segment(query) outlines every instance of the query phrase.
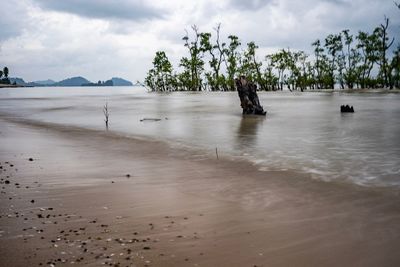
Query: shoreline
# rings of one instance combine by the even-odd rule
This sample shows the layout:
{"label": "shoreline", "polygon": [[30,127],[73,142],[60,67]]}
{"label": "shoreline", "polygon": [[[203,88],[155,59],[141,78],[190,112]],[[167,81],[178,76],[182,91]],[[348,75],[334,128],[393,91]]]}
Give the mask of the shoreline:
{"label": "shoreline", "polygon": [[[400,89],[398,88],[388,89],[390,88],[360,88],[352,89],[346,88],[344,89],[336,88],[334,89],[309,89],[302,91],[298,90],[294,90],[290,91],[288,89],[271,91],[263,91],[259,90],[256,92],[263,93],[322,93],[350,93],[348,94],[357,93],[400,93]],[[97,86],[88,86],[83,85],[79,86],[34,86],[6,84],[0,84],[0,89],[3,88],[68,88],[93,87]],[[178,93],[182,92],[191,93],[215,93],[238,92],[236,91],[179,91],[159,92],[155,92],[149,91],[144,87],[139,85],[141,87],[148,93],[163,94]],[[132,85],[130,86],[98,86],[99,88],[108,87],[138,87],[138,85]]]}
{"label": "shoreline", "polygon": [[30,88],[34,86],[27,86],[21,85],[15,84],[17,85],[11,84],[0,84],[0,88],[27,88],[29,87]]}
{"label": "shoreline", "polygon": [[357,266],[398,265],[400,260],[396,247],[400,244],[400,203],[398,190],[388,190],[316,181],[305,175],[289,172],[262,172],[249,163],[188,156],[192,151],[180,151],[161,142],[110,137],[107,133],[95,134],[73,129],[65,132],[42,125],[27,125],[0,119],[1,145],[0,157],[2,186],[1,205],[0,263],[6,266],[49,265],[70,264],[92,266],[119,262],[121,266],[220,266],[224,264],[232,266],[286,266],[290,265],[311,266]]}

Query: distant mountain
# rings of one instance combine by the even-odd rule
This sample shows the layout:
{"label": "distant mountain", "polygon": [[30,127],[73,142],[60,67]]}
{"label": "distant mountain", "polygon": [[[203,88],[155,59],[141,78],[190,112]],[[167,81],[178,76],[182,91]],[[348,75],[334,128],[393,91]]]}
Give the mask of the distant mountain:
{"label": "distant mountain", "polygon": [[46,79],[48,80],[36,81],[31,82],[36,84],[48,86],[53,85],[57,82],[55,81],[50,79]]}
{"label": "distant mountain", "polygon": [[13,84],[14,82],[18,85],[34,87],[47,86],[53,85],[55,82],[51,80],[41,81],[29,82],[25,82],[24,79],[16,77],[12,78],[8,78],[10,79],[10,83]]}
{"label": "distant mountain", "polygon": [[133,85],[132,82],[129,81],[121,78],[115,77],[114,77],[111,79],[113,83],[113,86],[131,86]]}
{"label": "distant mountain", "polygon": [[54,84],[54,86],[82,86],[83,84],[87,84],[91,83],[91,82],[84,78],[80,76],[76,77],[74,77],[63,80]]}
{"label": "distant mountain", "polygon": [[81,76],[76,77],[68,78],[58,82],[50,79],[30,82],[26,82],[21,78],[13,77],[15,78],[9,78],[11,84],[16,83],[17,85],[38,87],[45,86],[64,86],[68,87],[73,86],[133,86],[132,82],[121,78],[115,77],[109,80],[105,81],[100,81],[97,83],[93,83]]}
{"label": "distant mountain", "polygon": [[15,84],[20,85],[26,86],[28,84],[21,78],[16,77],[12,78],[10,77],[9,79],[11,84],[17,83]]}

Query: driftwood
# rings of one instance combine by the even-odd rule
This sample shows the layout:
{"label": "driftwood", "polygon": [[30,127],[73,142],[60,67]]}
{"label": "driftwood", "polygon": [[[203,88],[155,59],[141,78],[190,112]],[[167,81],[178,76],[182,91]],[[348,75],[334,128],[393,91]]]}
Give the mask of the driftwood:
{"label": "driftwood", "polygon": [[260,104],[259,99],[257,93],[257,86],[253,83],[249,81],[246,80],[244,76],[239,77],[241,78],[235,78],[235,83],[241,103],[241,106],[243,110],[243,114],[266,115],[266,111],[264,111],[262,106]]}
{"label": "driftwood", "polygon": [[145,121],[161,121],[161,119],[159,118],[144,118],[139,120],[142,122]]}
{"label": "driftwood", "polygon": [[354,109],[353,106],[345,105],[341,105],[341,109],[340,109],[342,113],[354,113]]}

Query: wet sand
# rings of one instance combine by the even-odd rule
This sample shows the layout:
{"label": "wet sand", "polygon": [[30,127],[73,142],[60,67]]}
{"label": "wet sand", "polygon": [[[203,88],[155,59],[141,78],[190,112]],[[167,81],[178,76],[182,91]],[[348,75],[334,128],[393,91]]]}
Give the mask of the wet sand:
{"label": "wet sand", "polygon": [[159,142],[121,137],[109,133],[0,118],[0,177],[1,181],[0,208],[0,266],[237,266],[400,266],[400,206],[399,189],[369,188],[346,184],[316,181],[305,175],[289,172],[262,172],[247,162],[233,161],[224,157],[223,151],[219,151],[219,159],[194,151],[180,150]]}

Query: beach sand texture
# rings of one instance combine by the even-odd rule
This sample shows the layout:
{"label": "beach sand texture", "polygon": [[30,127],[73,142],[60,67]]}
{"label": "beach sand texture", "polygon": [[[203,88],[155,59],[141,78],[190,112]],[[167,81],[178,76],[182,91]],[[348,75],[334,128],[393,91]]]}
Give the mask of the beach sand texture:
{"label": "beach sand texture", "polygon": [[350,184],[316,181],[306,175],[290,172],[262,172],[247,162],[228,160],[220,153],[219,158],[198,157],[195,151],[172,148],[165,143],[117,136],[111,133],[0,118],[0,176],[1,180],[0,209],[0,266],[271,266],[400,266],[400,198],[396,189],[362,187]]}

